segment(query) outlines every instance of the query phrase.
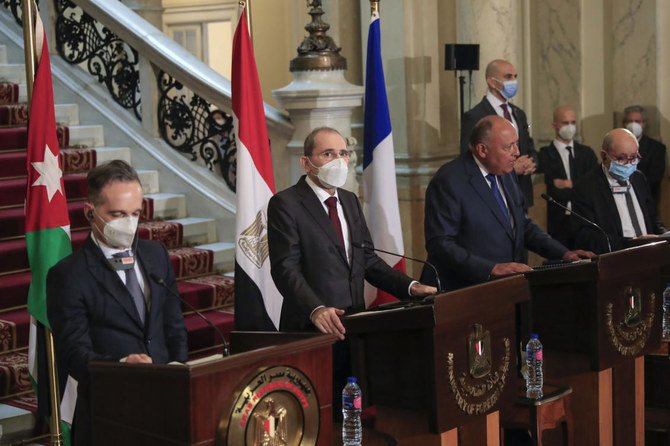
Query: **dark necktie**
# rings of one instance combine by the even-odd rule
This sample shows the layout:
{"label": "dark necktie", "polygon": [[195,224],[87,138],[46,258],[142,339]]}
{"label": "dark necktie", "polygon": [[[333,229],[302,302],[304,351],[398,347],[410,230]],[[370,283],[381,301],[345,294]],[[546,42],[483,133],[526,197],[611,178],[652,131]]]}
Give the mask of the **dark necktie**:
{"label": "dark necktie", "polygon": [[[134,267],[124,270],[126,280],[125,284],[133,300],[133,302],[138,312],[142,324],[144,324],[145,318],[146,307],[144,298],[144,294],[139,283]],[[130,255],[128,250],[113,255],[113,257],[126,257]]]}
{"label": "dark necktie", "polygon": [[570,146],[566,146],[566,149],[569,153],[569,178],[574,181],[575,179],[575,160],[573,150],[574,149]]}
{"label": "dark necktie", "polygon": [[505,203],[501,193],[497,185],[496,176],[492,174],[488,174],[486,177],[489,182],[491,186],[491,190],[497,203],[501,210],[508,224],[510,223],[509,211]]}
{"label": "dark necktie", "polygon": [[506,119],[511,122],[513,122],[510,112],[508,108],[509,107],[507,103],[504,103],[500,105],[503,110],[503,114],[505,118]]}
{"label": "dark necktie", "polygon": [[333,196],[325,200],[325,203],[328,208],[328,214],[332,225],[337,235],[342,247],[344,247],[344,240],[342,228],[340,220],[338,215],[337,204],[337,198]]}
{"label": "dark necktie", "polygon": [[627,188],[625,193],[626,203],[630,217],[635,233],[636,237],[642,235],[642,232],[634,205],[628,182],[619,180],[617,180],[620,185]]}

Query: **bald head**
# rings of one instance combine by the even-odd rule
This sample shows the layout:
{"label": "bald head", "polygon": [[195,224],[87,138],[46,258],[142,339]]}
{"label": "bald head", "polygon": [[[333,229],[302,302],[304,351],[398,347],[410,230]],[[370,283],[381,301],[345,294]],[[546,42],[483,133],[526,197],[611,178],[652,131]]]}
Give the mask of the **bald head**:
{"label": "bald head", "polygon": [[497,59],[490,62],[487,66],[485,72],[485,77],[487,78],[494,77],[499,78],[501,72],[505,71],[510,67],[514,70],[514,66],[508,61],[503,59]]}
{"label": "bald head", "polygon": [[553,117],[553,123],[557,123],[562,121],[566,115],[576,115],[574,109],[568,106],[559,106],[554,110]]}
{"label": "bald head", "polygon": [[[492,61],[487,65],[485,73],[486,81],[489,91],[501,101],[506,102],[508,98],[502,95],[501,91],[504,87],[504,82],[517,80],[517,72],[515,66],[508,61],[501,59],[497,59]],[[515,94],[513,93],[507,97],[513,96]]]}
{"label": "bald head", "polygon": [[623,148],[633,145],[636,153],[638,145],[637,138],[628,130],[623,128],[618,128],[610,131],[604,137],[602,145],[602,150],[611,155],[616,152],[618,152]]}

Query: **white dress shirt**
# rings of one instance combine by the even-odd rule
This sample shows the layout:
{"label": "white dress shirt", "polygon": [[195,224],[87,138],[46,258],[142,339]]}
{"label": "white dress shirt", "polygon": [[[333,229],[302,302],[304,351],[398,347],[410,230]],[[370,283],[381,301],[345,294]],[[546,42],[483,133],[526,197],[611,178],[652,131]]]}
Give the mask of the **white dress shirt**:
{"label": "white dress shirt", "polygon": [[[344,241],[346,256],[349,263],[351,262],[351,246],[348,226],[340,200],[336,188],[334,196],[337,200],[337,208],[338,216],[342,229],[342,233]],[[313,190],[327,215],[328,215],[328,208],[325,201],[332,196],[324,189],[315,184],[310,178],[309,176],[306,176],[306,181],[309,186]]]}
{"label": "white dress shirt", "polygon": [[[93,231],[90,234],[94,242],[101,250],[105,258],[112,258],[113,255],[121,252],[128,251],[133,255],[132,249],[127,250],[125,249],[118,249],[110,247],[98,240]],[[145,282],[139,263],[136,257],[134,265],[134,269],[140,286],[144,294],[146,302],[150,302],[149,297],[149,289]],[[126,275],[124,270],[117,270],[116,273],[125,286],[126,283]]]}
{"label": "white dress shirt", "polygon": [[[573,158],[575,153],[574,141],[571,141],[567,144],[555,138],[553,141],[554,146],[556,147],[562,163],[566,173],[566,178],[572,180],[572,173],[570,170],[569,156],[570,154],[566,147],[570,146],[572,148]],[[569,209],[572,209],[571,205],[571,201],[568,201],[566,205]],[[569,216],[569,212],[566,211],[565,214]]]}
{"label": "white dress shirt", "polygon": [[[632,238],[636,236],[633,224],[627,206],[625,193],[613,193],[613,195],[620,218],[624,237]],[[630,194],[632,198],[633,203],[642,234],[647,234],[647,230],[643,214],[633,187],[628,181]],[[610,175],[608,170],[603,166],[603,170],[607,178],[609,184],[611,188],[621,188],[617,180]]]}

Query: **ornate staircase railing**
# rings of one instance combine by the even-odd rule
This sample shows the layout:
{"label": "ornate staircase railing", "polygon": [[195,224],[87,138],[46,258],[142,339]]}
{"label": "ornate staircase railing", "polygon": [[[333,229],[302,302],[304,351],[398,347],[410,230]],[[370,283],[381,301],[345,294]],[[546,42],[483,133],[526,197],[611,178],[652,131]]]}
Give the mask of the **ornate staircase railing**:
{"label": "ornate staircase railing", "polygon": [[[231,190],[235,192],[236,154],[233,121],[231,114],[231,82],[223,77],[120,2],[107,0],[55,0],[52,15],[56,24],[56,43],[59,54],[68,63],[82,67],[104,84],[115,102],[133,113],[147,130],[160,136],[171,147],[206,167],[222,178]],[[266,120],[270,132],[289,140],[293,130],[288,118],[277,110],[265,104]],[[16,16],[16,10],[20,14],[20,0],[2,0],[4,5]]]}

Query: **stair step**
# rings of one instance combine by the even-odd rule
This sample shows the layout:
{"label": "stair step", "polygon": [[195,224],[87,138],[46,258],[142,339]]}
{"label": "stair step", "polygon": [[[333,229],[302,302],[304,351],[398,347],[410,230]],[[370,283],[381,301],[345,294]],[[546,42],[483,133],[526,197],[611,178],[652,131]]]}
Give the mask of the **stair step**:
{"label": "stair step", "polygon": [[0,419],[2,422],[1,440],[3,444],[12,444],[22,439],[31,437],[36,424],[35,414],[33,412],[17,407],[12,406],[8,404],[0,404]]}
{"label": "stair step", "polygon": [[[17,178],[15,179],[0,179],[0,207],[5,206],[18,206],[23,205],[25,201],[27,178]],[[87,194],[86,175],[80,174],[68,174],[64,176],[65,190],[65,194],[68,199],[86,198]]]}
{"label": "stair step", "polygon": [[[234,303],[234,280],[228,277],[216,274],[181,280],[177,281],[177,288],[182,298],[192,306],[201,310],[203,309],[227,307],[232,307]],[[191,311],[186,305],[181,308],[186,312]]]}
{"label": "stair step", "polygon": [[5,45],[0,45],[0,64],[6,64],[7,62],[7,49]]}
{"label": "stair step", "polygon": [[183,243],[189,245],[204,244],[216,242],[216,224],[215,219],[192,217],[169,220],[169,222],[181,224],[183,228]]}
{"label": "stair step", "polygon": [[27,369],[28,367],[28,354],[26,351],[9,353],[0,355],[0,397],[6,397],[30,390],[31,386]]}
{"label": "stair step", "polygon": [[[13,151],[19,149],[24,149],[27,147],[28,133],[28,129],[24,125],[19,127],[12,127],[0,128],[0,150],[5,151]],[[67,147],[70,143],[70,132],[68,127],[57,127],[57,138],[60,147]]]}
{"label": "stair step", "polygon": [[5,275],[0,279],[0,310],[3,310],[20,306],[22,305],[26,305],[31,276],[31,272],[28,271],[24,272]]}
{"label": "stair step", "polygon": [[72,147],[78,146],[83,147],[100,147],[104,146],[104,127],[101,125],[78,125],[74,126],[68,127],[70,132],[69,139],[69,146]]}
{"label": "stair step", "polygon": [[[14,207],[0,209],[0,239],[21,236],[25,234],[25,211],[23,206],[16,206]],[[84,200],[68,201],[68,211],[70,219],[70,226],[72,230],[89,227],[89,224],[84,215]]]}
{"label": "stair step", "polygon": [[171,264],[177,279],[195,277],[213,273],[213,265],[214,253],[213,251],[198,249],[187,247],[179,247],[168,249]]}
{"label": "stair step", "polygon": [[[221,341],[219,335],[204,321],[197,315],[193,313],[185,316],[184,321],[188,334],[188,351],[192,352],[206,348],[220,345]],[[218,328],[223,333],[225,338],[229,342],[229,334],[234,328],[234,314],[231,308],[226,310],[214,310],[203,312],[204,316]]]}
{"label": "stair step", "polygon": [[219,242],[214,243],[206,244],[195,246],[196,249],[208,250],[214,252],[213,263],[213,267],[215,271],[230,271],[234,269],[235,243]]}
{"label": "stair step", "polygon": [[24,64],[2,63],[0,66],[0,78],[5,82],[10,82],[20,84],[25,84],[26,79],[25,66]]}
{"label": "stair step", "polygon": [[28,339],[30,327],[30,316],[26,307],[14,310],[0,313],[0,352],[26,347],[28,346]]}
{"label": "stair step", "polygon": [[[0,241],[0,256],[3,260],[0,264],[0,274],[25,271],[29,269],[25,238],[20,239]],[[75,250],[82,246],[88,235],[89,229],[73,231],[71,235],[72,241],[72,249]]]}
{"label": "stair step", "polygon": [[[21,96],[20,85],[9,82],[5,82],[0,79],[0,104],[6,105],[10,104],[14,104],[20,102]],[[25,93],[23,102],[25,102]]]}
{"label": "stair step", "polygon": [[130,148],[126,147],[95,147],[97,165],[109,161],[118,159],[123,160],[129,163],[131,162],[131,153]]}
{"label": "stair step", "polygon": [[159,193],[160,190],[159,185],[159,174],[157,170],[146,170],[136,169],[141,183],[144,194],[152,194]]}
{"label": "stair step", "polygon": [[[16,103],[0,105],[0,126],[25,126],[28,122],[28,107],[26,103]],[[58,125],[71,126],[79,124],[78,104],[56,104],[54,108],[55,110],[55,118]]]}
{"label": "stair step", "polygon": [[146,205],[143,213],[142,218],[146,220],[161,219],[172,219],[183,218],[187,216],[186,207],[186,198],[184,194],[166,193],[152,193],[150,194],[145,194],[145,201]]}

